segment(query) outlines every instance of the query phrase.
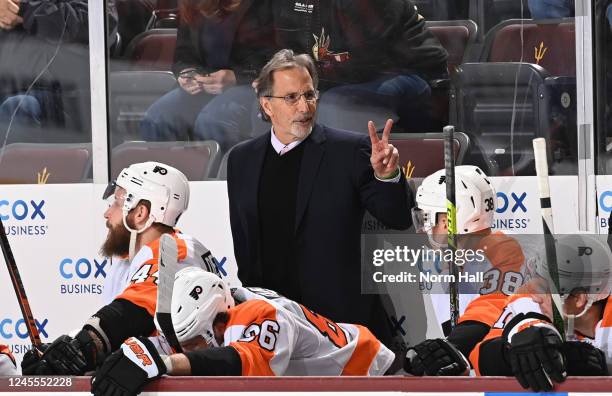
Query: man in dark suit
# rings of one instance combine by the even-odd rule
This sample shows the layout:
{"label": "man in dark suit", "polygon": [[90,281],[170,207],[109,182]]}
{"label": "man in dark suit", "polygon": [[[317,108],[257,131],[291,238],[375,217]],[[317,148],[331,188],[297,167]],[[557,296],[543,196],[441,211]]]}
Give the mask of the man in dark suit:
{"label": "man in dark suit", "polygon": [[267,287],[302,303],[315,311],[339,321],[368,325],[382,341],[390,339],[387,321],[378,296],[361,294],[360,277],[360,233],[363,216],[366,209],[387,226],[397,229],[405,229],[411,225],[410,211],[413,199],[398,165],[399,153],[388,141],[392,121],[388,121],[379,140],[373,122],[368,123],[369,136],[330,128],[315,123],[318,94],[316,89],[318,81],[315,65],[308,55],[296,55],[290,50],[280,50],[264,67],[255,83],[263,117],[273,124],[270,132],[237,146],[230,154],[228,164],[228,187],[231,226],[239,277],[244,285]]}

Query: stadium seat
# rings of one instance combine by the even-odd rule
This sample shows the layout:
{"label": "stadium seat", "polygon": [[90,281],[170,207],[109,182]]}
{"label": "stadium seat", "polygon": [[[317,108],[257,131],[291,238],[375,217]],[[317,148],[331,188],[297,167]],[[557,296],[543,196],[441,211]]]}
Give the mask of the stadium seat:
{"label": "stadium seat", "polygon": [[4,152],[0,151],[0,184],[44,184],[77,183],[87,182],[90,176],[92,161],[91,144],[87,143],[68,144],[60,143],[12,143],[5,147]]}
{"label": "stadium seat", "polygon": [[540,21],[524,20],[512,20],[504,22],[490,31],[485,40],[480,62],[462,64],[452,78],[451,101],[451,123],[469,135],[476,144],[484,150],[484,155],[496,163],[501,175],[534,175],[534,167],[531,140],[536,137],[545,137],[549,141],[551,166],[552,172],[572,172],[568,165],[576,161],[567,153],[575,153],[576,127],[575,40],[573,19]]}
{"label": "stadium seat", "polygon": [[[407,178],[423,178],[444,167],[444,139],[442,133],[399,133],[391,135],[390,142],[398,149],[400,156],[400,165],[404,170]],[[455,161],[457,166],[462,164],[470,143],[468,136],[460,132],[455,132]]]}
{"label": "stadium seat", "polygon": [[126,59],[130,62],[132,69],[139,70],[157,70],[170,71],[173,63],[174,55],[176,44],[177,29],[167,28],[169,29],[154,29],[148,30],[136,36],[129,44],[125,52]]}
{"label": "stadium seat", "polygon": [[227,164],[231,151],[237,146],[233,146],[224,154],[221,160],[219,165],[219,169],[217,177],[220,180],[226,180],[227,178]]}
{"label": "stadium seat", "polygon": [[156,100],[177,86],[176,81],[171,71],[176,43],[177,29],[153,29],[141,33],[132,40],[126,51],[125,56],[128,66],[121,67],[119,71],[111,71],[109,84],[110,98],[110,120],[112,132],[113,145],[126,141],[140,138],[139,129],[139,124],[149,106]]}
{"label": "stadium seat", "polygon": [[140,139],[139,125],[143,118],[146,111],[152,103],[177,86],[174,76],[170,71],[120,71],[111,73],[109,85],[110,97],[110,115],[111,119],[113,146],[126,140],[136,140]]}
{"label": "stadium seat", "polygon": [[530,18],[531,16],[528,6],[528,0],[470,0],[469,13],[469,18],[475,21],[481,29],[483,35],[499,23],[506,20],[519,18],[524,19]]}
{"label": "stadium seat", "polygon": [[157,29],[161,28],[165,29],[170,28],[178,28],[178,24],[179,12],[177,8],[170,9],[157,9],[153,11],[151,17],[148,22],[146,30]]}
{"label": "stadium seat", "polygon": [[[449,55],[448,62],[448,68],[450,75],[454,74],[458,66],[468,59],[477,34],[478,29],[475,23],[470,20],[458,20],[454,21],[427,21],[426,26],[436,37],[447,51]],[[450,80],[434,80],[429,82],[432,89],[432,97],[433,115],[436,123],[431,128],[440,130],[444,126],[448,124],[449,106],[449,94]]]}
{"label": "stadium seat", "polygon": [[216,175],[219,158],[220,147],[218,143],[214,141],[184,142],[147,142],[135,141],[121,144],[112,150],[111,163],[111,174],[114,179],[122,169],[134,163],[149,161],[159,161],[175,167],[183,172],[189,180],[194,181],[205,180]]}
{"label": "stadium seat", "polygon": [[448,62],[449,73],[453,74],[457,66],[468,60],[471,48],[476,38],[477,34],[478,28],[475,22],[470,20],[455,20],[451,21],[427,21],[425,25],[436,37],[447,51],[449,55]]}

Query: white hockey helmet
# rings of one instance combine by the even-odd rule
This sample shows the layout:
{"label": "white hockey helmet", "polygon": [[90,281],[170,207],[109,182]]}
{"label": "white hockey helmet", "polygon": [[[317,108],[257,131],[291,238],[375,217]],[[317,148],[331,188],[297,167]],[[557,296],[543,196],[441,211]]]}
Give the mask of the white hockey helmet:
{"label": "white hockey helmet", "polygon": [[218,346],[214,336],[213,322],[218,313],[226,312],[235,305],[229,286],[218,276],[199,267],[188,267],[177,272],[173,292],[171,310],[173,325],[179,342],[184,342],[201,335],[207,343]]}
{"label": "white hockey helmet", "polygon": [[[579,317],[585,313],[594,302],[607,298],[611,294],[610,280],[612,261],[612,253],[606,241],[607,235],[583,234],[560,235],[556,241],[556,258],[559,277],[559,289],[558,294],[563,302],[571,293],[578,290],[584,291],[587,296],[587,303],[583,311],[573,317]],[[550,279],[548,263],[545,259],[541,259],[536,262],[536,274],[545,279]]]}
{"label": "white hockey helmet", "polygon": [[174,227],[183,212],[187,209],[189,201],[189,185],[186,176],[176,168],[157,162],[145,162],[131,165],[121,171],[116,181],[110,183],[102,198],[106,199],[114,193],[116,185],[126,190],[126,196],[123,207],[124,218],[142,199],[151,202],[150,216],[151,222],[159,223]]}
{"label": "white hockey helmet", "polygon": [[[496,206],[496,192],[486,175],[479,167],[470,165],[462,165],[455,168],[456,213],[457,229],[458,234],[466,234],[492,227]],[[417,190],[416,199],[417,206],[412,210],[413,221],[417,232],[425,232],[429,233],[436,223],[437,213],[447,213],[446,198],[446,181],[445,170],[442,169],[425,178]]]}

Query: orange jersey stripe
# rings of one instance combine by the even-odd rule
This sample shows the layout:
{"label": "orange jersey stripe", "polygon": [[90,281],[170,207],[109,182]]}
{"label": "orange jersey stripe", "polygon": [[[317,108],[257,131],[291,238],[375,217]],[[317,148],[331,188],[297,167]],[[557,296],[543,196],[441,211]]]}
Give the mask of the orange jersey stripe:
{"label": "orange jersey stripe", "polygon": [[359,329],[359,333],[357,345],[341,374],[345,376],[367,375],[372,362],[376,356],[380,349],[381,345],[380,341],[365,327],[358,325],[354,325]]}
{"label": "orange jersey stripe", "polygon": [[485,254],[492,266],[499,269],[503,272],[510,271],[520,272],[525,261],[525,257],[522,249],[519,243],[513,238],[498,231],[482,238],[478,244],[478,248],[484,250]]}
{"label": "orange jersey stripe", "polygon": [[471,364],[474,369],[477,376],[481,375],[479,368],[479,353],[481,345],[485,342],[489,340],[498,337],[502,337],[503,329],[492,328],[482,341],[477,344],[472,351],[469,356],[469,360]]}
{"label": "orange jersey stripe", "polygon": [[481,295],[469,303],[465,310],[463,315],[459,319],[459,323],[467,321],[477,321],[485,324],[491,327],[498,320],[506,305],[507,300],[507,296],[499,292],[486,295]]}
{"label": "orange jersey stripe", "polygon": [[[275,374],[270,367],[270,363],[274,356],[274,352],[260,347],[258,336],[249,341],[236,341],[229,344],[239,353],[242,364],[242,376],[274,376]],[[262,300],[250,300],[237,307],[229,310],[230,318],[227,325],[228,328],[233,325],[240,326],[248,326],[253,323],[261,324],[265,320],[277,321],[275,307]],[[254,317],[258,320],[253,321]]]}
{"label": "orange jersey stripe", "polygon": [[[157,292],[157,281],[159,254],[159,248],[160,238],[146,245],[152,250],[153,257],[144,263],[137,272],[141,275],[136,279],[132,279],[130,285],[115,299],[124,299],[146,309],[149,314],[153,316],[156,310]],[[184,260],[187,256],[187,248],[185,240],[178,237],[177,232],[171,234],[177,243],[178,253],[178,261]],[[145,274],[144,271],[144,266],[148,266]]]}
{"label": "orange jersey stripe", "polygon": [[607,299],[603,314],[600,327],[605,328],[607,328],[612,327],[612,296],[611,296]]}

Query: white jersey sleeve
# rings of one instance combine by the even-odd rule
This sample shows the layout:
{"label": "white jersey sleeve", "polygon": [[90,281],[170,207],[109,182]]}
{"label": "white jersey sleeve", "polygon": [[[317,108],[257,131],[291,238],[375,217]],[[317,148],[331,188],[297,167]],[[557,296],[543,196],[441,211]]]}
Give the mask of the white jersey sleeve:
{"label": "white jersey sleeve", "polygon": [[16,362],[8,347],[4,345],[0,345],[0,376],[17,375],[19,374],[17,369]]}

